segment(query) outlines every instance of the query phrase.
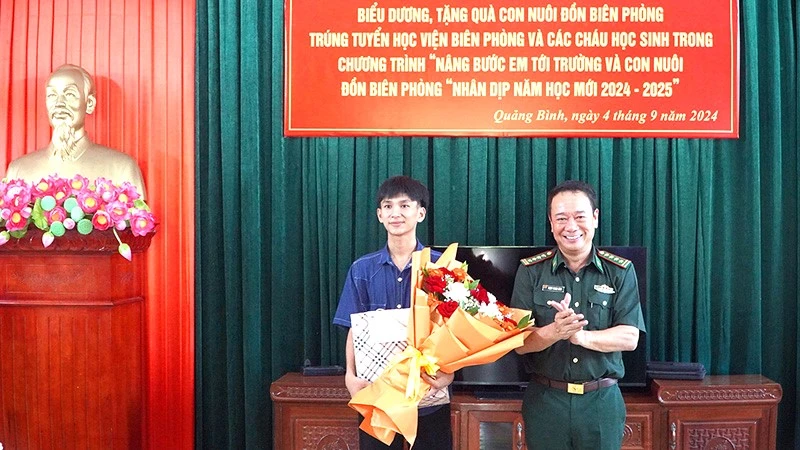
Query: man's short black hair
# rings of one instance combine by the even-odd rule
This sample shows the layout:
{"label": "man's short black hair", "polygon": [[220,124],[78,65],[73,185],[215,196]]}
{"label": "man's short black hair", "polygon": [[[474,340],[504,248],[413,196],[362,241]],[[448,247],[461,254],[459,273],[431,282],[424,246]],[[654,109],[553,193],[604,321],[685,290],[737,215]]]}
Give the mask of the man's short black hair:
{"label": "man's short black hair", "polygon": [[548,193],[547,204],[547,214],[550,218],[551,205],[553,198],[557,195],[563,192],[581,192],[587,196],[590,202],[591,210],[594,211],[597,207],[597,197],[594,188],[589,184],[585,182],[577,180],[567,180],[557,185]]}
{"label": "man's short black hair", "polygon": [[394,176],[384,181],[379,188],[377,194],[377,207],[380,208],[382,201],[388,199],[396,197],[403,194],[407,195],[410,200],[417,202],[419,206],[427,209],[429,200],[429,191],[422,183],[408,176]]}

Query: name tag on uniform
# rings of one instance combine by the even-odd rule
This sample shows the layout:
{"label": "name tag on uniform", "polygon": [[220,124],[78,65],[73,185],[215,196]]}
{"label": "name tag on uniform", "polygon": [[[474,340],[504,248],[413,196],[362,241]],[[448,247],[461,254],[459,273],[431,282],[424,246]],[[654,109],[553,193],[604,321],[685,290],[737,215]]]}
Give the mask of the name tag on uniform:
{"label": "name tag on uniform", "polygon": [[601,285],[594,285],[594,290],[604,294],[614,294],[615,290],[611,287],[605,284]]}
{"label": "name tag on uniform", "polygon": [[565,286],[558,286],[545,284],[543,285],[542,286],[542,291],[545,292],[549,292],[564,293],[565,291]]}

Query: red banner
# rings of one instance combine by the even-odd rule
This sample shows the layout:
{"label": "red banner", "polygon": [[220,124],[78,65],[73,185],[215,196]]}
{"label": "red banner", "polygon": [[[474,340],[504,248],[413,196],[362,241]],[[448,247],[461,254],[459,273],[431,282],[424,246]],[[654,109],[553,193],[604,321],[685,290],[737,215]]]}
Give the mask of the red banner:
{"label": "red banner", "polygon": [[589,0],[578,2],[551,1],[543,6],[518,6],[507,0],[480,2],[472,0],[436,3],[418,0],[342,1],[286,0],[285,79],[285,135],[294,136],[426,135],[431,136],[516,136],[693,137],[738,138],[739,75],[738,70],[738,10],[736,0],[675,0],[650,3]]}

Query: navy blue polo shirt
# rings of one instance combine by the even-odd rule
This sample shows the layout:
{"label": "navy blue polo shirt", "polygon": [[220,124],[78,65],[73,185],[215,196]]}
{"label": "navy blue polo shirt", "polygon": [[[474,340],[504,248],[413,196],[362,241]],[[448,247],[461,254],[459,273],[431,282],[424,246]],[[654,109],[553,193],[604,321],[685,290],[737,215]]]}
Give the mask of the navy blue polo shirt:
{"label": "navy blue polo shirt", "polygon": [[[353,263],[348,272],[333,323],[346,328],[351,328],[350,314],[382,309],[410,308],[410,293],[411,261],[401,270],[397,268],[391,258],[387,244],[381,250],[362,256]],[[434,262],[440,257],[440,252],[431,251],[431,258]],[[418,240],[416,250],[422,250],[424,247]]]}

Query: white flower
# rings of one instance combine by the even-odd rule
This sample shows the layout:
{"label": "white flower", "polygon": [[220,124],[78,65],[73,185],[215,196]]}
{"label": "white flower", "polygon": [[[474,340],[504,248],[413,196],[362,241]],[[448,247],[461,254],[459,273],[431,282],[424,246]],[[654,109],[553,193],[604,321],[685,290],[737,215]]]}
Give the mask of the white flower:
{"label": "white flower", "polygon": [[494,318],[500,319],[503,317],[498,307],[496,302],[490,302],[486,304],[480,304],[478,312],[483,314],[489,317]]}
{"label": "white flower", "polygon": [[443,294],[445,298],[452,301],[456,301],[462,304],[470,297],[470,291],[465,287],[463,283],[457,282],[452,283],[448,284]]}

